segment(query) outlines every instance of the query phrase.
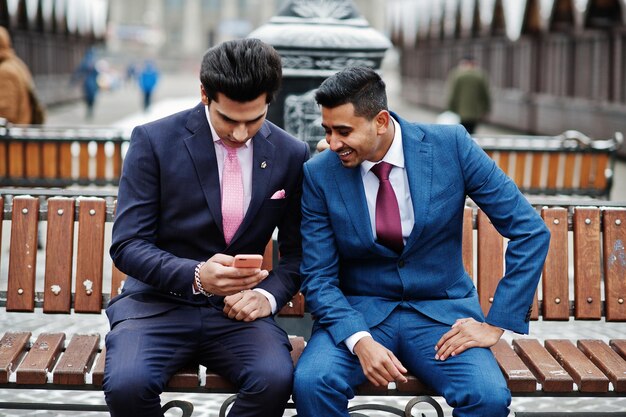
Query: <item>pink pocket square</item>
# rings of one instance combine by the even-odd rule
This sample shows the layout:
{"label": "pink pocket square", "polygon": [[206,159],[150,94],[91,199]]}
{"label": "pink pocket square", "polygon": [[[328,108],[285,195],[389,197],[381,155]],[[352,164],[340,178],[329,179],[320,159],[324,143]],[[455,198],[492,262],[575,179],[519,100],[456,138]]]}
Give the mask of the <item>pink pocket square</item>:
{"label": "pink pocket square", "polygon": [[283,199],[286,197],[284,188],[280,190],[276,191],[271,197],[271,199]]}

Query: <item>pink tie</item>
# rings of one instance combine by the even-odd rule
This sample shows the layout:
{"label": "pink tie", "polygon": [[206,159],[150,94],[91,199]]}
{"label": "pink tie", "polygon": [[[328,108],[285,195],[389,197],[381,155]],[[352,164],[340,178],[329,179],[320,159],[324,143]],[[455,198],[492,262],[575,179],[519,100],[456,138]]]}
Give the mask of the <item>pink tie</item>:
{"label": "pink tie", "polygon": [[379,178],[379,187],[376,200],[376,213],[375,218],[377,239],[379,243],[386,246],[401,254],[404,246],[402,234],[400,214],[398,203],[395,193],[389,180],[389,174],[393,166],[386,162],[380,162],[371,169],[374,174]]}
{"label": "pink tie", "polygon": [[244,197],[242,172],[237,155],[237,148],[224,145],[227,153],[224,163],[222,178],[222,212],[224,236],[227,244],[229,244],[242,221],[244,208],[243,199]]}

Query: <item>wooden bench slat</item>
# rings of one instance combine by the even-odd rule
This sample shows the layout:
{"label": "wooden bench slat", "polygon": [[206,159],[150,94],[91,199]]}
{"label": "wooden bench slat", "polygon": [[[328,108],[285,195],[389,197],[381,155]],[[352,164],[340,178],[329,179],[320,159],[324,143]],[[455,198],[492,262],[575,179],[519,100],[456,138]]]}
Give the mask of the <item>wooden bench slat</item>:
{"label": "wooden bench slat", "polygon": [[72,178],[72,162],[71,142],[64,142],[59,145],[59,175],[60,179],[66,179],[68,180]]}
{"label": "wooden bench slat", "polygon": [[0,178],[9,176],[8,175],[8,163],[7,158],[8,156],[7,143],[3,142],[0,142]]}
{"label": "wooden bench slat", "polygon": [[491,349],[506,380],[508,388],[513,392],[535,392],[537,385],[537,380],[530,370],[505,340],[499,340]]}
{"label": "wooden bench slat", "polygon": [[465,207],[464,211],[463,228],[462,247],[462,251],[463,263],[466,271],[470,277],[474,278],[473,263],[473,211],[471,207]]}
{"label": "wooden bench slat", "polygon": [[564,172],[563,189],[572,189],[574,185],[574,176],[576,159],[576,155],[573,153],[567,153],[565,160],[565,167]]}
{"label": "wooden bench slat", "polygon": [[513,341],[514,350],[531,370],[541,384],[544,392],[571,392],[573,389],[573,380],[569,374],[563,368],[536,339],[517,339]]}
{"label": "wooden bench slat", "polygon": [[499,155],[498,165],[503,172],[509,176],[511,176],[509,170],[510,161],[510,157],[511,153],[506,151],[501,151],[500,150]]}
{"label": "wooden bench slat", "polygon": [[626,274],[626,209],[605,209],[603,212],[603,255],[605,279],[605,297],[606,311],[605,313],[607,321],[626,321]]}
{"label": "wooden bench slat", "polygon": [[422,383],[419,379],[409,373],[407,376],[406,374],[407,382],[405,383],[397,382],[396,385],[398,392],[415,393],[422,393],[432,391],[426,385]]}
{"label": "wooden bench slat", "polygon": [[560,155],[557,153],[551,153],[548,158],[548,171],[547,182],[546,184],[548,189],[555,190],[557,189],[558,174],[559,174]]}
{"label": "wooden bench slat", "polygon": [[44,313],[71,313],[71,307],[73,246],[74,237],[74,198],[48,198],[48,224],[47,229],[45,271],[44,302]]}
{"label": "wooden bench slat", "polygon": [[531,180],[530,187],[536,189],[541,188],[541,184],[543,168],[543,163],[544,153],[537,152],[532,154],[531,176]]}
{"label": "wooden bench slat", "polygon": [[106,214],[106,205],[104,200],[99,198],[80,198],[79,203],[79,222],[75,298],[75,311],[85,313],[100,313],[102,308],[102,290],[104,247],[104,233]]}
{"label": "wooden bench slat", "polygon": [[[120,294],[123,288],[124,283],[126,279],[126,274],[122,273],[115,265],[112,261],[111,289],[110,295],[111,299]],[[116,212],[117,204],[116,200],[113,207],[114,213]]]}
{"label": "wooden bench slat", "polygon": [[15,370],[20,360],[26,353],[31,336],[31,332],[6,332],[0,340],[0,385],[8,382],[11,375]]}
{"label": "wooden bench slat", "polygon": [[41,147],[39,143],[35,142],[27,142],[25,148],[26,155],[25,178],[38,178],[42,176],[42,168]]}
{"label": "wooden bench slat", "polygon": [[90,157],[88,149],[89,142],[80,142],[79,149],[79,178],[84,179],[89,177],[89,165]]}
{"label": "wooden bench slat", "polygon": [[596,167],[594,176],[595,176],[594,180],[593,187],[600,190],[606,189],[607,183],[607,179],[605,174],[606,170],[609,166],[609,156],[605,154],[598,154],[594,157],[596,157]]}
{"label": "wooden bench slat", "polygon": [[569,289],[568,266],[568,225],[567,210],[563,208],[542,209],[541,214],[551,234],[548,254],[544,265],[542,279],[543,301],[543,314],[545,319],[554,320],[569,320]]}
{"label": "wooden bench slat", "polygon": [[580,179],[580,183],[579,188],[588,188],[592,182],[591,178],[592,170],[592,155],[589,153],[584,153],[581,158]]}
{"label": "wooden bench slat", "polygon": [[593,364],[570,340],[556,339],[545,341],[545,347],[552,355],[567,371],[573,378],[580,392],[607,392],[609,387],[609,380],[598,367]]}
{"label": "wooden bench slat", "polygon": [[504,253],[503,244],[503,239],[482,210],[478,210],[477,218],[478,238],[478,242],[477,249],[478,253],[477,268],[478,266],[477,288],[482,309],[485,315],[487,315],[498,283],[503,275],[503,257]]}
{"label": "wooden bench slat", "polygon": [[200,379],[199,372],[199,366],[191,364],[184,367],[173,375],[168,382],[167,386],[173,388],[189,388],[198,387]]}
{"label": "wooden bench slat", "polygon": [[115,141],[114,145],[113,162],[113,173],[114,183],[118,183],[121,175],[122,165],[122,148],[121,143]]}
{"label": "wooden bench slat", "polygon": [[626,361],[622,358],[604,342],[600,340],[578,340],[577,345],[580,350],[607,376],[613,385],[614,390],[618,392],[626,392]]}
{"label": "wooden bench slat", "polygon": [[7,311],[34,311],[35,283],[36,276],[37,240],[39,200],[33,197],[20,196],[13,199],[13,216],[11,224],[11,233],[8,278]]}
{"label": "wooden bench slat", "polygon": [[96,183],[105,183],[106,179],[106,166],[105,143],[103,142],[98,142],[96,149]]}
{"label": "wooden bench slat", "polygon": [[44,142],[42,145],[42,177],[50,179],[54,179],[58,177],[59,159],[59,148],[57,143],[51,142]]}
{"label": "wooden bench slat", "polygon": [[47,381],[47,372],[52,370],[61,353],[66,336],[62,333],[41,333],[22,362],[17,368],[16,379],[17,384],[45,384]]}
{"label": "wooden bench slat", "polygon": [[580,319],[601,319],[602,314],[601,291],[600,283],[601,279],[600,236],[600,212],[598,208],[578,208],[574,210],[573,218],[574,232],[574,279],[575,301],[575,318]]}
{"label": "wooden bench slat", "polygon": [[100,353],[95,361],[95,364],[91,372],[92,376],[92,383],[97,386],[103,386],[104,371],[106,358],[106,349],[107,348],[103,347]]}
{"label": "wooden bench slat", "polygon": [[626,339],[611,339],[609,343],[612,348],[623,358],[626,360]]}
{"label": "wooden bench slat", "polygon": [[25,164],[24,143],[22,142],[10,141],[8,147],[8,163],[9,169],[8,176],[15,178],[24,178]]}
{"label": "wooden bench slat", "polygon": [[100,341],[100,335],[96,334],[84,335],[78,334],[73,336],[64,353],[54,369],[53,376],[54,383],[68,385],[80,385],[85,383],[85,376],[93,363]]}
{"label": "wooden bench slat", "polygon": [[523,188],[524,186],[526,170],[526,166],[527,152],[517,152],[515,160],[515,172],[514,181],[518,186],[519,188]]}

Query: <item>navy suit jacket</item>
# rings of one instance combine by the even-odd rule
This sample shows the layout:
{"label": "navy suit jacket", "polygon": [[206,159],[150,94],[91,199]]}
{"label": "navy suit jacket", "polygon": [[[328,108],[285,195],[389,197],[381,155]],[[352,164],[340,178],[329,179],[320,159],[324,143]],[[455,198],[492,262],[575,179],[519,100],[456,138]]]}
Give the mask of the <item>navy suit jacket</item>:
{"label": "navy suit jacket", "polygon": [[[111,301],[106,311],[112,326],[124,319],[150,316],[175,308],[179,303],[201,305],[223,303],[223,297],[206,297],[192,293],[195,266],[217,253],[233,255],[240,253],[262,253],[277,227],[280,263],[258,287],[272,293],[280,309],[298,291],[300,282],[301,240],[299,230],[301,216],[302,166],[309,156],[307,145],[266,120],[252,140],[253,161],[251,202],[241,225],[229,245],[225,243],[222,226],[220,185],[215,150],[204,106],[200,104],[195,107],[134,129],[125,161],[119,187],[117,213],[115,219],[110,253],[117,268],[128,275],[121,294]],[[286,199],[270,199],[274,192],[285,189]]]}
{"label": "navy suit jacket", "polygon": [[472,280],[466,272],[462,260],[462,229],[464,204],[467,195],[483,209],[499,232],[510,240],[506,253],[506,272],[499,284],[486,321],[491,324],[520,333],[528,333],[528,314],[548,249],[549,231],[540,217],[514,184],[470,137],[461,126],[411,124],[392,114],[401,125],[404,156],[415,219],[415,223],[402,253],[398,254],[374,241],[360,169],[345,169],[334,152],[326,151],[305,163],[302,208],[303,261],[301,267],[305,299],[317,325],[326,327],[337,344],[358,331],[366,331],[383,321],[399,304],[404,303],[437,321],[451,325],[459,318],[472,317],[480,321],[485,321]]}

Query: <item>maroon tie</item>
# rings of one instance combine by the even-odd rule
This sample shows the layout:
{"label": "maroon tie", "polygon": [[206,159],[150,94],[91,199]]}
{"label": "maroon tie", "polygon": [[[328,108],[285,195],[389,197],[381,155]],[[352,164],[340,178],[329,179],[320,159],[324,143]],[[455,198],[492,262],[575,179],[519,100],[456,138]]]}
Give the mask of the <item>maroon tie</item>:
{"label": "maroon tie", "polygon": [[376,232],[378,242],[386,246],[399,253],[401,253],[404,247],[398,202],[395,193],[389,180],[389,174],[393,166],[385,162],[380,162],[371,169],[374,174],[379,178],[379,187],[376,200]]}

